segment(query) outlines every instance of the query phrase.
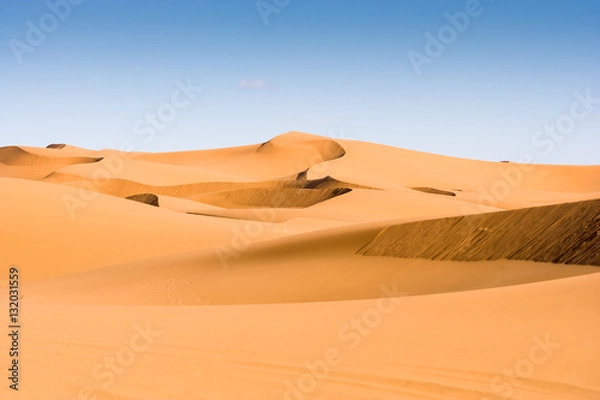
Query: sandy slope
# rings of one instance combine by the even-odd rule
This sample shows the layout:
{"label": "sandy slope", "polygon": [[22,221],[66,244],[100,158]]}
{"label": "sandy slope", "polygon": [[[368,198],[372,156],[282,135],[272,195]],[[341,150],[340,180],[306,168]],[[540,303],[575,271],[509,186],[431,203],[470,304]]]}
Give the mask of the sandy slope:
{"label": "sandy slope", "polygon": [[154,154],[140,154],[133,157],[136,159],[168,164],[202,167],[206,169],[257,180],[266,180],[299,173],[322,162],[336,159],[345,155],[345,150],[339,143],[330,139],[297,132],[289,132],[262,144],[226,149]]}
{"label": "sandy slope", "polygon": [[[327,229],[274,240],[257,241],[242,251],[223,246],[192,253],[172,255],[137,262],[106,267],[58,278],[35,285],[31,290],[36,295],[30,301],[40,304],[96,304],[177,305],[283,303],[365,299],[378,297],[381,284],[396,284],[403,293],[411,296],[505,286],[598,272],[594,266],[572,265],[567,268],[559,264],[516,261],[473,262],[467,263],[383,257],[367,257],[357,254],[359,249],[373,240],[381,229],[381,223]],[[119,286],[114,285],[114,276],[119,276]]]}
{"label": "sandy slope", "polygon": [[408,258],[424,258],[438,260],[473,261],[506,259],[600,266],[600,200],[587,201],[545,206],[498,212],[422,221],[387,227],[371,242],[359,250],[359,254],[375,256],[390,256]]}
{"label": "sandy slope", "polygon": [[[88,150],[56,144],[44,149],[11,146],[0,148],[0,265],[17,265],[21,273],[21,380],[18,394],[0,384],[0,398],[41,400],[358,399],[557,399],[600,400],[600,302],[598,264],[598,219],[600,192],[600,166],[551,166],[466,160],[370,144],[290,132],[261,144],[223,149],[151,154]],[[3,334],[0,362],[9,366],[9,337]],[[7,273],[0,276],[0,297],[7,298]]]}
{"label": "sandy slope", "polygon": [[26,147],[12,146],[0,147],[0,177],[4,176],[13,178],[36,179],[41,179],[58,169],[69,165],[95,163],[102,161],[102,157],[98,156],[90,156],[87,151],[78,152],[66,149],[60,153],[52,149],[41,149]]}
{"label": "sandy slope", "polygon": [[[507,392],[516,399],[600,399],[597,338],[600,333],[596,310],[600,305],[598,290],[600,275],[593,275],[503,288],[399,299],[293,304],[181,307],[28,306],[26,319],[28,330],[23,339],[30,346],[22,362],[30,367],[26,376],[35,384],[25,384],[21,397],[11,396],[5,388],[0,388],[3,398],[54,399],[77,399],[79,390],[91,390],[99,400],[110,399],[289,399],[304,398],[327,399],[502,399]],[[145,349],[135,354],[134,365],[113,372],[103,365],[104,357],[115,358],[136,334],[136,325],[152,332]],[[319,379],[311,378],[307,365],[321,365],[316,374]],[[353,319],[369,322],[355,327]]]}
{"label": "sandy slope", "polygon": [[[0,178],[0,185],[3,190],[0,199],[3,227],[0,231],[0,241],[2,248],[0,255],[0,263],[4,265],[17,264],[25,271],[24,278],[28,280],[39,279],[81,271],[101,266],[181,252],[192,251],[232,241],[235,226],[242,227],[242,222],[210,218],[173,212],[132,201],[99,194],[93,197],[81,196],[77,189],[26,180]],[[263,233],[257,240],[282,235],[280,227],[267,223],[262,225]]]}

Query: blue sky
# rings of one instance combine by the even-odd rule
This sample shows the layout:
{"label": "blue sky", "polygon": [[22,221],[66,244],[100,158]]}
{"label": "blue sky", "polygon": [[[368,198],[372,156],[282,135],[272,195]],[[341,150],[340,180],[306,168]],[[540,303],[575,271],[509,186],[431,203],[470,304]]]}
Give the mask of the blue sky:
{"label": "blue sky", "polygon": [[[194,1],[0,0],[0,145],[17,144],[39,146],[63,142],[87,148],[118,148],[129,142],[138,151],[162,151],[211,148],[262,142],[287,131],[297,130],[461,157],[491,160],[517,160],[526,153],[539,163],[600,164],[600,1],[438,0],[331,0],[198,0]],[[190,82],[197,89],[188,97],[178,88]],[[415,69],[409,54],[428,61]],[[428,33],[439,44],[426,46]],[[158,122],[150,122],[151,114],[158,115]]]}

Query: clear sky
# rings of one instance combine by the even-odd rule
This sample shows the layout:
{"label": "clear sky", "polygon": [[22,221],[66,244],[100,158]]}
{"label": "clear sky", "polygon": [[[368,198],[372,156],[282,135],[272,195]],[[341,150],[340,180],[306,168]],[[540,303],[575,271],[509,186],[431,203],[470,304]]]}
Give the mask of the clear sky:
{"label": "clear sky", "polygon": [[117,148],[128,142],[138,151],[162,151],[211,148],[262,142],[282,133],[295,130],[462,157],[492,160],[515,160],[528,153],[539,163],[600,164],[600,1],[446,0],[211,0],[145,1],[91,0],[0,0],[0,145],[14,144],[44,146],[50,143],[66,143],[89,148]]}

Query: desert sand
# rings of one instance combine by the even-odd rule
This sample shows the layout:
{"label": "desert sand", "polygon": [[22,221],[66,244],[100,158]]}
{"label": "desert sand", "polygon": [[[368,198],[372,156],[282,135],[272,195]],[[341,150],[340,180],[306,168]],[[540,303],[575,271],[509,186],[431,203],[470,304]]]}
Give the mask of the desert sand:
{"label": "desert sand", "polygon": [[[0,267],[0,295],[5,301],[6,330],[9,334],[9,269],[13,266],[19,270],[19,356],[9,356],[12,338],[4,333],[0,346],[3,375],[0,399],[39,400],[277,400],[330,399],[587,400],[600,398],[600,166],[540,165],[468,160],[368,143],[290,132],[260,144],[223,149],[162,153],[125,153],[113,150],[90,150],[56,143],[45,148],[14,146],[0,147]],[[18,391],[10,388],[11,364],[17,357],[19,369]]]}

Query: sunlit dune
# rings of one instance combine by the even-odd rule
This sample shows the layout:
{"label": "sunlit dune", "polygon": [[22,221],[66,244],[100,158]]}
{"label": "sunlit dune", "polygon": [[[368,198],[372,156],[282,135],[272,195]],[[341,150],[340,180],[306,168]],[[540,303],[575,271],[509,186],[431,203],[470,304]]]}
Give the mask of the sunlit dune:
{"label": "sunlit dune", "polygon": [[[476,400],[600,400],[600,290],[600,166],[533,165],[463,159],[356,141],[334,139],[293,131],[258,144],[222,149],[153,153],[90,150],[54,143],[45,148],[10,146],[0,148],[0,264],[20,270],[21,385],[17,394],[7,384],[0,386],[0,399],[63,400],[220,400],[397,399]],[[11,279],[7,273],[0,279],[0,296],[7,299]],[[9,352],[2,350],[1,363],[10,367]],[[6,335],[2,345],[8,351],[11,338]]]}

